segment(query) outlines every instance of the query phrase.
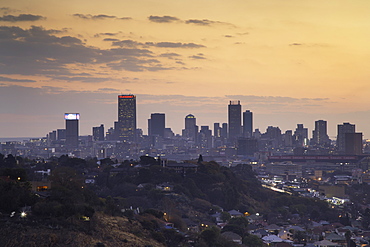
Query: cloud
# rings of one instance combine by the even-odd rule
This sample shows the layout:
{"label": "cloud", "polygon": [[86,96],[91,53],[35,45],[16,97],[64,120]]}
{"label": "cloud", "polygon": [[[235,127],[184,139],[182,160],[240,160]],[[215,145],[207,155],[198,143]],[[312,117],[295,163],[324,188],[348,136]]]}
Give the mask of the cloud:
{"label": "cloud", "polygon": [[14,22],[31,21],[36,21],[46,19],[45,17],[39,15],[25,14],[21,14],[17,16],[11,15],[5,15],[1,17],[0,16],[0,21],[10,22]]}
{"label": "cloud", "polygon": [[110,78],[105,78],[93,77],[89,77],[77,76],[73,77],[59,76],[53,76],[52,78],[55,80],[60,80],[74,82],[76,81],[88,83],[97,83],[104,82],[110,80]]}
{"label": "cloud", "polygon": [[115,70],[122,70],[123,67],[126,70],[137,72],[142,71],[151,71],[168,70],[173,68],[163,67],[162,66],[158,60],[154,59],[142,59],[134,57],[128,57],[128,58],[120,60],[119,62],[111,63],[107,64],[108,67]]}
{"label": "cloud", "polygon": [[119,42],[119,39],[110,38],[106,38],[102,40],[104,41],[117,42]]}
{"label": "cloud", "polygon": [[180,54],[176,53],[164,53],[159,55],[161,56],[159,57],[166,57],[170,58],[182,56]]}
{"label": "cloud", "polygon": [[218,21],[214,21],[206,19],[201,19],[203,20],[197,19],[190,19],[185,21],[186,24],[191,24],[203,26],[220,25],[226,25],[235,27],[236,26],[230,23],[222,22]]}
{"label": "cloud", "polygon": [[132,47],[141,46],[145,44],[136,41],[130,40],[123,40],[121,41],[114,41],[112,44],[112,46],[128,47]]}
{"label": "cloud", "polygon": [[[108,49],[101,49],[96,47],[88,46],[80,39],[70,36],[56,36],[61,34],[63,30],[48,30],[41,27],[33,26],[28,29],[24,29],[14,26],[0,26],[0,46],[3,50],[0,54],[0,74],[40,75],[44,75],[50,78],[59,76],[59,79],[74,81],[91,82],[97,82],[106,80],[96,76],[89,77],[84,75],[76,76],[76,71],[71,72],[68,65],[75,64],[80,66],[85,64],[98,65],[109,64],[109,68],[116,70],[143,71],[145,70],[152,71],[176,69],[172,67],[164,67],[159,60],[154,59],[155,54],[147,48],[152,46],[155,47],[168,47],[191,48],[202,47],[204,46],[191,43],[173,43],[169,42],[144,44],[133,41],[121,41],[123,47]],[[142,48],[136,46],[142,46]]]}
{"label": "cloud", "polygon": [[149,42],[144,43],[149,46],[161,47],[166,48],[202,48],[206,46],[198,44],[193,43],[189,43],[173,42],[159,42],[157,43]]}
{"label": "cloud", "polygon": [[162,23],[169,23],[173,22],[180,21],[180,19],[176,17],[168,16],[151,16],[153,15],[149,16],[148,18],[151,22]]}
{"label": "cloud", "polygon": [[13,82],[25,82],[27,83],[32,82],[36,82],[35,80],[23,79],[15,79],[6,77],[0,76],[0,81]]}
{"label": "cloud", "polygon": [[112,88],[99,88],[98,91],[109,92],[116,92],[120,90],[113,88]]}
{"label": "cloud", "polygon": [[116,41],[112,43],[112,46],[129,47],[135,47],[139,46],[150,47],[171,48],[202,48],[206,46],[198,44],[192,43],[170,42],[156,42],[158,43],[152,42],[147,42],[143,43],[132,40],[123,40],[121,41]]}
{"label": "cloud", "polygon": [[119,17],[110,15],[100,14],[99,15],[83,14],[82,14],[77,13],[72,15],[75,17],[77,17],[82,19],[91,20],[98,20],[111,19],[126,20],[130,20],[133,18],[129,17]]}
{"label": "cloud", "polygon": [[203,59],[207,59],[205,58],[203,53],[198,53],[197,55],[189,56],[189,58],[194,59],[198,59],[202,60]]}
{"label": "cloud", "polygon": [[229,35],[224,35],[224,37],[229,38],[233,38],[235,36]]}

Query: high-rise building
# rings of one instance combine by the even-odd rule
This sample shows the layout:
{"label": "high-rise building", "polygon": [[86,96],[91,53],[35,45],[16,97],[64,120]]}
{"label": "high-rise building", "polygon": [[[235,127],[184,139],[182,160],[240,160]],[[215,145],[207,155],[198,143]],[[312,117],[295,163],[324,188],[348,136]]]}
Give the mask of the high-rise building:
{"label": "high-rise building", "polygon": [[66,138],[66,129],[57,129],[57,139],[58,141],[63,140],[67,139]]}
{"label": "high-rise building", "polygon": [[348,155],[361,155],[362,153],[362,133],[345,133],[345,154]]}
{"label": "high-rise building", "polygon": [[199,143],[201,148],[205,148],[207,149],[212,148],[212,132],[209,128],[209,126],[201,126],[201,128],[199,132]]}
{"label": "high-rise building", "polygon": [[115,134],[118,139],[124,141],[135,141],[136,139],[136,125],[137,127],[136,120],[136,96],[134,95],[119,95],[118,98],[118,122],[116,126],[115,127]]}
{"label": "high-rise building", "polygon": [[302,124],[297,124],[297,127],[294,133],[294,140],[296,144],[296,146],[301,147],[306,146],[308,143],[308,129],[303,127],[305,126]]}
{"label": "high-rise building", "polygon": [[338,125],[337,132],[337,147],[339,152],[344,152],[345,150],[345,134],[348,133],[355,133],[355,125],[347,122],[346,123],[340,124]]}
{"label": "high-rise building", "polygon": [[241,112],[241,108],[240,101],[230,101],[230,103],[228,106],[228,124],[229,130],[228,132],[229,136],[228,136],[231,141],[236,141],[236,138],[241,136]]}
{"label": "high-rise building", "polygon": [[312,133],[313,133],[313,137],[312,138],[313,144],[318,145],[325,145],[330,144],[330,141],[327,132],[327,121],[321,120],[317,120],[319,121],[315,121],[315,128]]}
{"label": "high-rise building", "polygon": [[243,136],[246,137],[252,137],[253,131],[253,113],[249,110],[245,110],[247,111],[243,112]]}
{"label": "high-rise building", "polygon": [[104,141],[104,125],[102,124],[98,127],[93,127],[93,140],[96,141]]}
{"label": "high-rise building", "polygon": [[163,113],[152,113],[150,119],[148,119],[148,135],[151,136],[157,136],[164,137],[165,125],[165,114]]}
{"label": "high-rise building", "polygon": [[65,141],[66,146],[71,147],[78,147],[79,141],[78,142],[79,132],[79,122],[80,114],[78,113],[65,113],[65,117],[66,135],[66,143]]}
{"label": "high-rise building", "polygon": [[221,133],[221,137],[225,139],[228,137],[228,127],[227,123],[222,123]]}
{"label": "high-rise building", "polygon": [[196,124],[196,119],[194,115],[190,114],[188,114],[185,118],[185,128],[183,131],[183,137],[189,138],[190,139],[194,141],[197,141],[198,127]]}

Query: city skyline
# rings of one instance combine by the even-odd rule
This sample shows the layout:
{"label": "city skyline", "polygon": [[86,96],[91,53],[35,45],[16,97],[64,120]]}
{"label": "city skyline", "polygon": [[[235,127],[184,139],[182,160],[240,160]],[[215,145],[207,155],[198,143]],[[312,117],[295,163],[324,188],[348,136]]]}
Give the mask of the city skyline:
{"label": "city skyline", "polygon": [[80,128],[81,135],[90,135],[92,127],[104,124],[107,129],[117,120],[116,96],[120,94],[137,94],[137,126],[146,133],[147,121],[151,113],[162,112],[166,113],[166,125],[179,135],[184,127],[183,118],[193,113],[199,126],[227,122],[227,103],[232,100],[240,100],[244,111],[248,109],[254,114],[254,129],[259,128],[262,132],[269,126],[278,126],[282,131],[293,130],[299,122],[310,130],[310,137],[316,120],[325,120],[330,138],[335,138],[337,125],[346,122],[356,125],[356,129],[368,139],[370,134],[370,103],[367,95],[370,90],[368,60],[370,36],[366,25],[370,20],[367,10],[370,6],[370,2],[362,0],[348,1],[280,1],[265,0],[256,2],[236,0],[228,1],[142,1],[138,2],[109,0],[103,3],[80,0],[60,3],[41,0],[29,1],[21,0],[17,1],[3,0],[0,12],[0,137],[40,137],[52,130],[63,128],[62,114],[66,112],[77,112],[81,113]]}

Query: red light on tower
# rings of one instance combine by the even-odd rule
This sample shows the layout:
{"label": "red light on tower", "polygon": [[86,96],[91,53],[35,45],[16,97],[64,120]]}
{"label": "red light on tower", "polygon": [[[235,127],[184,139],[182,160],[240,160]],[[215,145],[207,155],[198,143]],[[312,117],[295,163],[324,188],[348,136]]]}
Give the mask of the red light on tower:
{"label": "red light on tower", "polygon": [[120,95],[117,97],[122,98],[135,98],[135,96],[133,95]]}

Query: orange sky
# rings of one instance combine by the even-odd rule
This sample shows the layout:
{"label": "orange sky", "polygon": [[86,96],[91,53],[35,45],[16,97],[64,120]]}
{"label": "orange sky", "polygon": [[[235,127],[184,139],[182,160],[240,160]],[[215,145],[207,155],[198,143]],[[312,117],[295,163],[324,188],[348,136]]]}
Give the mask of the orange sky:
{"label": "orange sky", "polygon": [[190,112],[197,117],[198,125],[213,125],[213,122],[226,122],[228,100],[240,100],[244,110],[249,109],[255,113],[255,127],[264,132],[268,125],[279,126],[281,130],[294,129],[297,123],[304,123],[311,131],[315,120],[328,120],[330,137],[336,136],[336,125],[343,122],[352,122],[367,136],[370,132],[369,122],[370,64],[370,2],[365,0],[343,1],[253,0],[196,0],[133,1],[119,0],[94,1],[80,0],[55,1],[47,0],[3,0],[0,9],[0,137],[19,136],[42,136],[54,129],[63,127],[63,112],[68,111],[81,112],[81,134],[91,134],[91,127],[104,123],[108,129],[117,118],[117,94],[130,93],[138,95],[138,126],[146,131],[146,120],[152,112],[166,112],[168,126],[180,134],[183,127],[183,118]]}

